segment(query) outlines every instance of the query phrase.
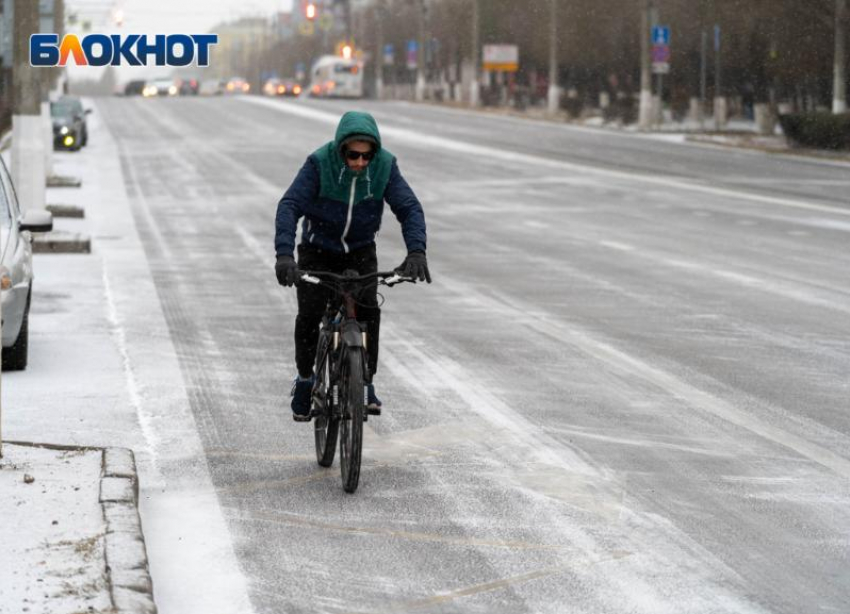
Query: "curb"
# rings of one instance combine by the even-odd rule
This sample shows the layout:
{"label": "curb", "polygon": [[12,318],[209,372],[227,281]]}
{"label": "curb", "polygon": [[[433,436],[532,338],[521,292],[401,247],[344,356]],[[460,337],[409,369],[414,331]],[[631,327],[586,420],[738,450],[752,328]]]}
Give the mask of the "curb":
{"label": "curb", "polygon": [[86,254],[91,253],[91,240],[87,235],[62,231],[58,231],[54,230],[46,233],[37,233],[33,234],[32,245],[32,250],[34,254],[53,253],[81,253]]}
{"label": "curb", "polygon": [[84,218],[85,216],[84,208],[78,205],[62,204],[47,204],[45,208],[48,211],[52,214],[54,218],[62,217],[65,218]]}
{"label": "curb", "polygon": [[157,614],[157,609],[153,596],[153,587],[149,572],[147,555],[138,507],[138,479],[134,455],[131,449],[44,444],[6,440],[5,444],[68,451],[98,451],[102,453],[99,499],[106,526],[104,545],[107,581],[114,614]]}

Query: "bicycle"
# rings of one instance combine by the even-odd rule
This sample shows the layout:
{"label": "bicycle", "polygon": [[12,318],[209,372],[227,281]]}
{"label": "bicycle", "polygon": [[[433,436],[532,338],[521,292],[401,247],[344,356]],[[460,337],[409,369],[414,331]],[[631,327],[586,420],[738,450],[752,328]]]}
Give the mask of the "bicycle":
{"label": "bicycle", "polygon": [[394,271],[359,275],[355,270],[346,270],[341,274],[319,271],[301,271],[300,282],[305,283],[320,284],[333,289],[334,295],[329,299],[321,324],[315,362],[315,381],[312,392],[312,405],[309,419],[314,421],[315,445],[318,465],[329,468],[333,463],[337,439],[340,435],[340,463],[343,489],[352,494],[358,487],[362,452],[363,425],[369,414],[380,415],[380,410],[366,411],[367,386],[371,380],[367,360],[368,340],[364,324],[357,321],[357,295],[371,282],[390,287],[405,282],[415,283],[415,279],[404,277]]}

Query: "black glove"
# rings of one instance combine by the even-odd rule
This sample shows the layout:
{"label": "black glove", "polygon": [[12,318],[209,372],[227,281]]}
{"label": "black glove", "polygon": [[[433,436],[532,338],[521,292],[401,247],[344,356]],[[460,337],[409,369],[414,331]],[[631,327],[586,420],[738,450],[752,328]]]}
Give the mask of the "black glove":
{"label": "black glove", "polygon": [[412,278],[419,281],[426,281],[431,284],[431,278],[428,266],[425,252],[421,251],[411,251],[407,256],[402,264],[395,270],[403,276]]}
{"label": "black glove", "polygon": [[275,267],[276,276],[280,285],[285,286],[293,286],[299,278],[299,272],[295,261],[292,256],[278,255]]}

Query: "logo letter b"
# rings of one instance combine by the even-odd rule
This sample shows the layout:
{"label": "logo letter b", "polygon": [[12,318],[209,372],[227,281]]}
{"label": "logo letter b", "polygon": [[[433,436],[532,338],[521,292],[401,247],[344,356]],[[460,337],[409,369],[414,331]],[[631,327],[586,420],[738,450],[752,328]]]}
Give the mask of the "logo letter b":
{"label": "logo letter b", "polygon": [[30,65],[36,67],[44,67],[57,66],[59,62],[60,56],[58,45],[58,34],[33,34],[30,38]]}

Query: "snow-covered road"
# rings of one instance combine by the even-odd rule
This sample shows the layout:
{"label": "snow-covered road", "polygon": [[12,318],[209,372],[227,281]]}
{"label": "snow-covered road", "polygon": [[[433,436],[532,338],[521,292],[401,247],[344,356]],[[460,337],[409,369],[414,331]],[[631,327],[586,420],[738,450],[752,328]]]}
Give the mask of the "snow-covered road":
{"label": "snow-covered road", "polygon": [[[139,268],[141,287],[106,274],[114,346],[125,371],[121,383],[135,412],[149,475],[176,487],[173,499],[153,498],[143,513],[161,614],[215,611],[192,599],[205,591],[204,569],[184,569],[210,532],[211,578],[232,578],[217,590],[256,612],[636,612],[798,612],[850,610],[850,252],[850,168],[838,164],[671,143],[639,137],[413,105],[363,103],[378,119],[384,139],[425,206],[433,284],[385,291],[378,389],[387,409],[368,423],[361,487],[353,497],[342,493],[337,467],[322,471],[314,462],[311,427],[292,423],[286,407],[293,368],[294,292],[278,287],[272,271],[275,204],[308,153],[330,138],[346,103],[288,103],[247,98],[98,101],[104,147],[92,152],[93,164],[124,180],[112,185],[129,210],[126,234],[139,237],[140,249],[120,255],[117,241],[106,267]],[[398,225],[387,211],[378,245],[382,267],[394,266],[404,257]],[[209,511],[202,521],[175,510],[191,511],[194,479]],[[179,536],[194,521],[197,547],[184,556]],[[177,596],[184,575],[190,591]]]}

